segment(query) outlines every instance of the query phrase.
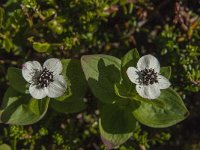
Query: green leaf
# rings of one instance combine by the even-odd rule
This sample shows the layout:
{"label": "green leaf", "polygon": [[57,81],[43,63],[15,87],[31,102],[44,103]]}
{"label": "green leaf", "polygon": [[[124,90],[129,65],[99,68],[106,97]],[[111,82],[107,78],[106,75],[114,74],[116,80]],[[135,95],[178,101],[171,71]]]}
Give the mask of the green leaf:
{"label": "green leaf", "polygon": [[12,40],[6,37],[3,41],[3,42],[2,44],[3,48],[5,48],[7,52],[10,52],[13,47],[13,43]]}
{"label": "green leaf", "polygon": [[51,100],[51,102],[50,103],[52,108],[59,112],[64,113],[73,113],[81,111],[86,108],[86,105],[83,99],[85,95],[86,91],[88,87],[87,82],[84,75],[83,71],[81,67],[81,64],[79,60],[71,59],[63,59],[62,62],[63,66],[63,70],[62,75],[66,78],[67,82],[67,90],[66,94],[58,98]]}
{"label": "green leaf", "polygon": [[135,96],[136,95],[137,95],[136,89],[135,88],[135,84],[131,83],[133,84],[132,87],[133,88],[128,88],[127,90],[127,85],[125,81],[124,80],[120,83],[115,84],[115,87],[114,85],[116,95],[122,98],[131,98]]}
{"label": "green leaf", "polygon": [[62,75],[66,78],[67,82],[67,90],[66,94],[58,98],[56,98],[56,100],[63,101],[72,96],[73,97],[77,97],[75,98],[82,99],[85,95],[86,91],[88,87],[87,82],[84,75],[83,71],[81,67],[81,64],[79,60],[71,59],[63,59],[62,62],[63,66],[63,70]]}
{"label": "green leaf", "polygon": [[138,61],[140,57],[138,52],[137,49],[133,49],[131,50],[125,54],[123,58],[121,60],[122,62],[121,67],[125,70],[127,70],[129,66],[130,67],[131,66],[136,67]]}
{"label": "green leaf", "polygon": [[171,67],[169,66],[165,67],[161,67],[160,72],[161,76],[162,75],[168,79],[170,79],[171,73]]}
{"label": "green leaf", "polygon": [[0,146],[0,150],[12,150],[10,146],[6,144],[1,144]]}
{"label": "green leaf", "polygon": [[9,87],[5,94],[3,99],[3,103],[1,109],[1,121],[4,123],[20,125],[23,125],[32,124],[40,120],[45,114],[47,110],[49,102],[49,98],[41,99],[43,100],[38,100],[34,99],[28,95],[23,95],[20,93],[14,90],[13,88]]}
{"label": "green leaf", "polygon": [[73,97],[72,96],[68,98],[63,101],[51,100],[50,103],[51,107],[58,112],[63,113],[74,113],[79,112],[85,109],[86,108],[86,104],[85,103],[83,100],[83,98],[79,98]]}
{"label": "green leaf", "polygon": [[135,106],[132,106],[133,103],[128,103],[124,105],[123,106],[121,102],[120,104],[105,104],[101,106],[100,111],[100,115],[102,127],[103,127],[105,131],[114,134],[120,134],[129,133],[134,131],[136,125],[136,121],[133,115],[132,116],[132,111]]}
{"label": "green leaf", "polygon": [[127,133],[117,134],[113,134],[105,131],[102,126],[101,121],[99,118],[99,128],[102,140],[105,145],[106,145],[107,149],[111,149],[116,148],[127,141],[133,134],[133,132]]}
{"label": "green leaf", "polygon": [[45,43],[33,42],[33,49],[37,51],[38,52],[42,53],[43,52],[47,52],[50,48],[50,44],[49,43]]}
{"label": "green leaf", "polygon": [[57,15],[57,13],[55,9],[51,8],[47,9],[43,11],[42,12],[46,18],[47,18]]}
{"label": "green leaf", "polygon": [[[151,127],[159,128],[171,126],[185,119],[189,114],[189,113],[184,104],[182,100],[176,92],[169,88],[170,89],[162,90],[161,89],[161,93],[160,97],[154,100],[152,100],[152,103],[147,103],[143,101],[141,101],[141,103],[140,107],[139,107],[133,111],[133,114],[137,120],[143,124],[148,126]],[[155,103],[163,103],[165,107],[161,107]],[[140,100],[140,98],[138,95],[137,99]]]}
{"label": "green leaf", "polygon": [[57,34],[60,35],[63,33],[63,28],[62,24],[60,24],[58,20],[54,19],[50,21],[47,23],[47,24],[50,29]]}
{"label": "green leaf", "polygon": [[23,93],[27,93],[27,88],[28,84],[25,80],[22,75],[22,73],[21,69],[16,68],[12,67],[11,67],[9,68],[8,69],[7,74],[10,85],[17,91]]}
{"label": "green leaf", "polygon": [[112,56],[104,55],[87,55],[89,56],[84,56],[81,58],[81,62],[84,73],[90,87],[90,88],[95,96],[100,100],[103,102],[108,103],[113,103],[116,99],[117,101],[118,97],[115,93],[114,88],[114,84],[119,82],[121,80],[120,71],[121,65],[121,61],[117,58]]}

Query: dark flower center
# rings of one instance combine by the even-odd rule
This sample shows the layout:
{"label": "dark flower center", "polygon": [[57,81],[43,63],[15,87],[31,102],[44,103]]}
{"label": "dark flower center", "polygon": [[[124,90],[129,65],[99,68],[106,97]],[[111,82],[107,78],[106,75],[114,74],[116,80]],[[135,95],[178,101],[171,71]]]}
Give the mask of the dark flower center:
{"label": "dark flower center", "polygon": [[40,73],[37,79],[37,83],[38,87],[42,88],[47,87],[50,83],[54,81],[53,78],[53,72],[51,72],[45,68],[40,72]]}
{"label": "dark flower center", "polygon": [[159,73],[155,72],[155,70],[151,68],[149,69],[145,68],[144,70],[141,70],[141,78],[142,82],[144,85],[148,85],[151,84],[151,85],[155,83],[158,83],[158,74]]}

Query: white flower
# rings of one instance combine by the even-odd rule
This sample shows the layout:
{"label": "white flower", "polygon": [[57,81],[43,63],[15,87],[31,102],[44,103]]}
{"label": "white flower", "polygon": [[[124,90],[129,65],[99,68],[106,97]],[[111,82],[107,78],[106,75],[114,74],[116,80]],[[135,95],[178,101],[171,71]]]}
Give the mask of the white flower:
{"label": "white flower", "polygon": [[25,80],[30,83],[29,90],[30,93],[33,98],[37,99],[41,99],[47,96],[51,98],[55,98],[60,96],[63,95],[66,90],[67,86],[67,84],[64,78],[61,74],[63,67],[62,69],[62,64],[60,60],[55,58],[50,58],[44,62],[43,67],[42,67],[38,61],[29,61],[22,65],[22,74]]}
{"label": "white flower", "polygon": [[129,67],[127,70],[127,74],[130,81],[136,84],[136,90],[139,94],[141,97],[149,99],[155,99],[160,96],[160,89],[165,89],[169,87],[170,85],[170,83],[168,79],[163,76],[159,74],[160,70],[160,66],[159,62],[154,56],[150,55],[146,55],[142,57],[141,57],[137,63],[137,69],[134,67]]}

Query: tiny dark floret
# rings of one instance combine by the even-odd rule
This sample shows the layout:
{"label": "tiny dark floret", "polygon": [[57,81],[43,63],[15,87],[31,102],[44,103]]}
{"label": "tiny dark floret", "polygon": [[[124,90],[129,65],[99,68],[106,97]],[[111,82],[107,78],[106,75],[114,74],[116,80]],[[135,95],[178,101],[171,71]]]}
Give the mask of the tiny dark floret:
{"label": "tiny dark floret", "polygon": [[141,78],[143,84],[146,85],[152,84],[151,85],[155,83],[158,83],[158,74],[159,73],[155,72],[155,70],[151,68],[149,69],[145,68],[144,70],[141,70],[141,76],[142,80]]}
{"label": "tiny dark floret", "polygon": [[38,78],[37,79],[37,85],[41,88],[47,87],[50,83],[54,81],[53,78],[53,72],[50,71],[45,68],[41,71],[41,72]]}

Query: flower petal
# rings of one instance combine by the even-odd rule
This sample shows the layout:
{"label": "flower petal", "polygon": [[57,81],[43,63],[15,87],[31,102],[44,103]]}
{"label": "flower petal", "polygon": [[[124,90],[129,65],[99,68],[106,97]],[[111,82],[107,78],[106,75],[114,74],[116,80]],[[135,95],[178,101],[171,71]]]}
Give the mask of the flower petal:
{"label": "flower petal", "polygon": [[36,70],[38,71],[42,70],[42,68],[39,62],[37,61],[29,61],[25,63],[22,65],[22,74],[25,80],[30,83],[33,81],[33,77],[35,74]]}
{"label": "flower petal", "polygon": [[59,59],[55,58],[49,58],[51,59],[46,60],[43,65],[43,68],[45,68],[50,71],[53,72],[54,75],[57,75],[61,73],[63,68],[62,65],[61,61]]}
{"label": "flower petal", "polygon": [[126,72],[128,77],[130,80],[132,82],[136,84],[139,84],[139,76],[138,72],[140,72],[134,67],[129,67]]}
{"label": "flower petal", "polygon": [[145,68],[149,69],[151,68],[155,70],[155,72],[158,72],[159,74],[160,70],[160,64],[158,60],[156,59],[157,58],[151,55],[144,55],[146,56],[142,56],[137,63],[137,67],[140,71],[145,69]]}
{"label": "flower petal", "polygon": [[144,98],[151,99],[155,99],[159,97],[160,96],[160,92],[159,85],[157,84],[154,84],[150,85],[146,86],[148,85],[136,85],[136,89],[140,96]]}
{"label": "flower petal", "polygon": [[47,87],[47,93],[48,97],[55,98],[63,95],[66,90],[67,86],[67,85],[66,81],[62,75],[57,75],[56,77],[55,75],[54,81],[50,83]]}
{"label": "flower petal", "polygon": [[168,79],[161,75],[158,76],[158,81],[159,87],[160,89],[164,89],[168,88],[171,84]]}
{"label": "flower petal", "polygon": [[47,93],[46,95],[46,92],[44,88],[37,88],[37,85],[35,85],[31,84],[29,87],[29,91],[32,97],[36,99],[44,99],[42,98],[46,97]]}

